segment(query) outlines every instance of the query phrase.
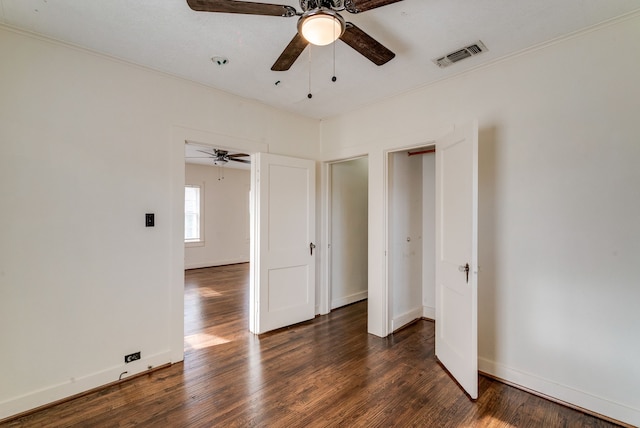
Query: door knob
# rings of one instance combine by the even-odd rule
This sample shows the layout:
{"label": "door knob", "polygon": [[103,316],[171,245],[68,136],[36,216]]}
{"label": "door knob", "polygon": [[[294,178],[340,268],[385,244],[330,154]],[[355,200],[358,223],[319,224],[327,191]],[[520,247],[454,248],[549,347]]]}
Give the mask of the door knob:
{"label": "door knob", "polygon": [[317,248],[315,244],[311,242],[309,246],[310,250],[310,255],[313,255],[313,249]]}

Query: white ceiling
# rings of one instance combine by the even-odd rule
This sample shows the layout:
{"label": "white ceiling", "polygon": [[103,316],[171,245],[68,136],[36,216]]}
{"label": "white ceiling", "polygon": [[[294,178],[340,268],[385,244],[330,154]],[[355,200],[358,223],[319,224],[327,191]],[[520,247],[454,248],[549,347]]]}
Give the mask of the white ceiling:
{"label": "white ceiling", "polygon": [[[332,83],[334,46],[312,47],[310,63],[308,47],[288,72],[274,72],[269,69],[295,33],[297,18],[194,12],[187,5],[185,0],[0,0],[0,22],[162,71],[313,118],[326,118],[430,83],[630,12],[640,10],[640,2],[635,0],[406,0],[356,15],[343,12],[344,16],[398,55],[386,65],[378,67],[340,41],[335,44],[335,63],[337,82]],[[431,60],[479,40],[490,50],[442,70]],[[298,0],[268,0],[268,2],[293,6],[300,10]],[[213,56],[227,56],[229,63],[221,67],[210,61]],[[313,98],[307,99],[310,79]]]}

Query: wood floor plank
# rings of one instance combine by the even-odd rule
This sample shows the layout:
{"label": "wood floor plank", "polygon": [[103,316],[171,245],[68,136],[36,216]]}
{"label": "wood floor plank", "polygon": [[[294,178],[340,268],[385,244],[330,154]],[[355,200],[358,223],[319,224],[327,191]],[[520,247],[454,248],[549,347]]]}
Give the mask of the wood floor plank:
{"label": "wood floor plank", "polygon": [[248,264],[241,264],[188,271],[185,275],[185,362],[174,365],[2,424],[7,427],[379,427],[614,427],[611,423],[556,404],[482,376],[479,382],[480,398],[475,402],[470,400],[434,358],[434,322],[419,321],[384,339],[367,334],[366,302],[359,302],[310,321],[257,337],[248,333]]}

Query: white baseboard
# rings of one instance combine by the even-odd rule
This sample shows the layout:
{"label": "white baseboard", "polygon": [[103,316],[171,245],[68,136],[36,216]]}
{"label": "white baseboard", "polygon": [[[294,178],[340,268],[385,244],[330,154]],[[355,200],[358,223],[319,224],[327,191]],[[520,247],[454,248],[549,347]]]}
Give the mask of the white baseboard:
{"label": "white baseboard", "polygon": [[391,331],[394,332],[399,329],[417,319],[422,318],[422,307],[418,307],[396,317],[391,320]]}
{"label": "white baseboard", "polygon": [[432,320],[435,320],[436,315],[436,311],[434,307],[424,306],[422,308],[422,317],[425,318]]}
{"label": "white baseboard", "polygon": [[334,299],[332,299],[331,304],[331,308],[332,310],[337,308],[357,302],[368,298],[368,291],[364,291],[356,293],[350,295]]}
{"label": "white baseboard", "polygon": [[209,262],[193,263],[188,263],[190,264],[185,263],[185,270],[193,269],[197,269],[209,267],[221,266],[234,264],[245,263],[249,262],[249,260],[241,259],[227,259],[229,260],[213,261]]}
{"label": "white baseboard", "polygon": [[171,363],[171,351],[167,351],[147,357],[143,354],[141,359],[133,362],[112,367],[83,377],[73,378],[68,381],[47,387],[4,401],[0,403],[0,420],[49,404],[110,384],[119,380],[122,373],[126,372],[121,379],[133,376],[149,370],[149,366],[156,367]]}
{"label": "white baseboard", "polygon": [[608,400],[534,375],[510,368],[490,360],[478,357],[478,367],[480,371],[518,387],[557,402],[608,418],[636,426],[640,426],[640,410],[617,403]]}

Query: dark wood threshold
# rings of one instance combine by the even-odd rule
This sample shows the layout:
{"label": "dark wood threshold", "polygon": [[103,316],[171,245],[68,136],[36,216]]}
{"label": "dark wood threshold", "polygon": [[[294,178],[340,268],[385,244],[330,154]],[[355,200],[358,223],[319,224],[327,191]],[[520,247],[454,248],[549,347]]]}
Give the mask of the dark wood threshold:
{"label": "dark wood threshold", "polygon": [[186,268],[184,269],[185,273],[188,272],[194,272],[200,270],[213,269],[218,268],[231,267],[243,265],[247,265],[249,263],[247,262],[239,262],[237,263],[232,263],[219,265],[211,266],[207,266],[192,268]]}

